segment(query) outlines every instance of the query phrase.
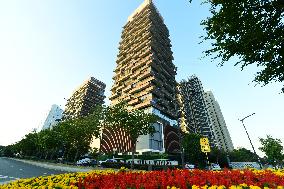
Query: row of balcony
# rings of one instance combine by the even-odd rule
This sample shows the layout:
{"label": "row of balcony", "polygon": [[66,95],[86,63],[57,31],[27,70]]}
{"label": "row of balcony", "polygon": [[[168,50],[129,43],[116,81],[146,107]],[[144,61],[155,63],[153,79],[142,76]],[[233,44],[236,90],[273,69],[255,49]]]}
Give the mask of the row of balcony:
{"label": "row of balcony", "polygon": [[151,26],[151,22],[149,21],[144,22],[143,24],[134,26],[135,27],[130,30],[132,31],[127,31],[127,36],[121,38],[123,39],[119,42],[119,44],[121,48],[125,47],[125,45],[128,46],[126,45],[132,42],[132,38],[136,38],[138,36],[144,35],[146,30],[147,31],[150,30]]}
{"label": "row of balcony", "polygon": [[[151,50],[146,48],[149,47],[150,42],[150,38],[151,38],[150,34],[148,34],[143,36],[139,39],[134,39],[134,41],[136,41],[138,45],[134,45],[134,44],[127,46],[130,47],[119,51],[118,59],[121,60],[116,63],[123,64],[129,60],[130,58],[133,59],[137,59],[139,54],[143,53],[143,51]],[[142,44],[141,42],[142,40]]]}
{"label": "row of balcony", "polygon": [[147,88],[151,86],[152,85],[151,82],[147,82],[145,83],[140,83],[142,84],[139,83],[136,87],[129,91],[130,94],[132,94],[142,91]]}
{"label": "row of balcony", "polygon": [[[124,88],[125,91],[129,91],[129,89],[130,89],[128,84],[123,84],[122,85],[123,81],[135,78],[139,77],[138,78],[138,80],[142,80],[142,78],[144,78],[148,76],[149,76],[149,74],[150,70],[148,69],[146,70],[142,70],[144,71],[143,73],[141,69],[140,73],[138,70],[135,74],[130,74],[123,76],[118,79],[116,84],[112,87],[111,91],[118,91]],[[136,82],[135,80],[134,82]]]}
{"label": "row of balcony", "polygon": [[141,40],[136,37],[138,36],[142,36],[147,34],[148,32],[145,34],[145,32],[149,30],[151,26],[151,23],[149,22],[145,22],[143,25],[144,28],[142,28],[138,29],[137,26],[133,29],[137,30],[137,32],[128,32],[128,36],[124,38],[121,38],[123,39],[119,42],[120,46],[119,44],[119,49],[121,50],[128,46],[133,44],[135,41],[135,39],[139,40]]}
{"label": "row of balcony", "polygon": [[123,38],[130,32],[132,32],[136,27],[134,26],[141,25],[140,22],[147,20],[147,17],[148,19],[150,15],[150,11],[149,9],[145,11],[141,11],[139,15],[136,15],[132,21],[127,23],[123,28],[122,37]]}
{"label": "row of balcony", "polygon": [[122,59],[119,61],[117,61],[118,67],[115,71],[116,72],[123,68],[123,67],[128,65],[130,61],[131,62],[139,62],[141,58],[145,58],[147,56],[144,56],[150,54],[151,48],[147,45],[145,45],[140,51],[128,52],[126,53],[128,54],[126,58]]}

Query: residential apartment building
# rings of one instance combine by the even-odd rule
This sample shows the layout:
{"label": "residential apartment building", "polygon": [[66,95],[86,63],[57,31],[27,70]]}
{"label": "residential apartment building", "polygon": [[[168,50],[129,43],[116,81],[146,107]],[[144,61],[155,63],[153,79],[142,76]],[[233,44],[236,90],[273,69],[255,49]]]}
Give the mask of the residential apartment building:
{"label": "residential apartment building", "polygon": [[[177,140],[170,127],[177,126],[177,120],[176,85],[175,74],[176,76],[176,68],[173,63],[173,54],[171,50],[171,43],[169,37],[169,32],[161,15],[151,0],[145,0],[128,18],[127,22],[123,29],[119,46],[119,51],[116,63],[115,74],[113,78],[114,82],[111,90],[112,94],[110,98],[112,106],[123,100],[127,102],[131,110],[137,109],[158,115],[162,119],[157,123],[155,123],[155,127],[158,132],[152,136],[148,135],[139,137],[136,148],[138,152],[151,151],[173,151],[178,145],[170,140]],[[125,152],[129,151],[131,146],[127,136],[121,131],[105,131],[103,134],[103,140],[102,151],[109,152],[116,148],[120,152]]]}
{"label": "residential apartment building", "polygon": [[48,129],[52,129],[53,125],[54,126],[61,120],[63,111],[58,105],[54,104],[54,106],[53,104],[42,127],[42,130]]}
{"label": "residential apartment building", "polygon": [[218,103],[215,99],[213,93],[210,91],[206,91],[204,97],[205,95],[205,101],[209,114],[212,125],[212,130],[213,130],[216,141],[217,144],[219,148],[224,150],[227,151],[231,151],[234,149],[232,141],[228,130],[220,107]]}
{"label": "residential apartment building", "polygon": [[102,82],[93,77],[91,77],[75,90],[71,97],[67,100],[66,106],[65,110],[63,114],[65,120],[66,119],[80,117],[88,115],[94,109],[96,105],[100,105],[104,104],[105,95],[104,94],[106,85]]}
{"label": "residential apartment building", "polygon": [[210,146],[216,146],[216,142],[212,128],[212,125],[207,109],[204,96],[204,92],[202,84],[199,78],[195,76],[191,76],[188,80],[182,80],[178,85],[178,93],[177,97],[179,104],[180,109],[179,112],[179,123],[181,128],[184,132],[200,134],[209,138]]}

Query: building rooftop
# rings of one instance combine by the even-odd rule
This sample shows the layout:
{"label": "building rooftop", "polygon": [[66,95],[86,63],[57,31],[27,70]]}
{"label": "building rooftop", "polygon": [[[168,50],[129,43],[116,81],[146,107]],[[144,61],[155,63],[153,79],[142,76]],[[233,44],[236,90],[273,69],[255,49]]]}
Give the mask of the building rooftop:
{"label": "building rooftop", "polygon": [[144,0],[144,2],[131,14],[128,18],[127,22],[129,22],[133,20],[135,16],[136,15],[140,13],[147,5],[152,4],[153,4],[153,5],[155,8],[157,12],[160,16],[162,19],[163,20],[162,16],[161,15],[153,3],[153,1],[151,0]]}

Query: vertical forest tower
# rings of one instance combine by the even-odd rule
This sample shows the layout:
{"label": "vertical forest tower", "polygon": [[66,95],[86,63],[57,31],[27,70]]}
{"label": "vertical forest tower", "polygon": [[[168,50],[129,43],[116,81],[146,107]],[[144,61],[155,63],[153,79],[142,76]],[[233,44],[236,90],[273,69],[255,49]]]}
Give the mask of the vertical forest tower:
{"label": "vertical forest tower", "polygon": [[[131,109],[138,109],[158,115],[161,119],[155,126],[158,132],[151,136],[141,136],[138,140],[137,151],[164,151],[173,150],[175,145],[179,145],[173,139],[171,135],[171,130],[177,123],[176,86],[175,76],[176,74],[176,68],[173,63],[173,58],[169,36],[169,32],[162,18],[157,9],[151,0],[145,0],[129,17],[126,24],[123,28],[121,39],[119,46],[119,52],[117,57],[115,73],[113,78],[114,82],[111,90],[112,94],[110,98],[112,105],[118,104],[120,100],[126,101]],[[121,132],[115,131],[106,131],[103,135],[102,151],[106,152],[116,148],[118,152],[125,152],[130,149],[130,145],[127,140],[127,136]]]}

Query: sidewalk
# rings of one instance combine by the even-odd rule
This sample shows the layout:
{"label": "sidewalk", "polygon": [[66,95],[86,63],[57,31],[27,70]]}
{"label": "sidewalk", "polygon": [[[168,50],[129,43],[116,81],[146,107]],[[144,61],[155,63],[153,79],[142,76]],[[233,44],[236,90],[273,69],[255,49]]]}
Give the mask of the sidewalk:
{"label": "sidewalk", "polygon": [[54,163],[40,162],[39,161],[27,160],[11,158],[8,159],[10,159],[33,165],[44,168],[56,170],[70,172],[88,172],[93,170],[102,169],[104,168],[98,168],[86,167],[82,167],[69,165],[58,163],[59,164]]}

